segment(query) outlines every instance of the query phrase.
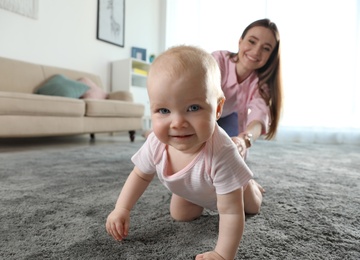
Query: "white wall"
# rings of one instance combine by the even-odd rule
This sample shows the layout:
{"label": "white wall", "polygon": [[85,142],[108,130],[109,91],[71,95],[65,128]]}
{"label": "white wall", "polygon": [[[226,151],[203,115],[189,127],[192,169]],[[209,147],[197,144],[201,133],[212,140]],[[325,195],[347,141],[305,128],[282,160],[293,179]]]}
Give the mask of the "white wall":
{"label": "white wall", "polygon": [[110,90],[110,67],[111,61],[130,57],[131,47],[135,46],[147,49],[147,53],[156,55],[161,52],[160,48],[161,28],[160,21],[162,16],[160,7],[162,0],[125,0],[125,44],[124,48],[101,41],[96,39],[97,23],[97,0],[39,0],[38,20],[32,19],[0,8],[0,56],[36,63],[73,69],[98,74],[101,78],[104,85]]}
{"label": "white wall", "polygon": [[[166,47],[182,44],[196,45],[203,48],[208,52],[212,52],[216,50],[229,50],[234,52],[238,52],[238,42],[245,27],[252,22],[261,18],[266,17],[266,4],[267,0],[220,0],[167,0],[166,13],[166,36],[165,43]],[[186,15],[186,19],[182,18]]]}

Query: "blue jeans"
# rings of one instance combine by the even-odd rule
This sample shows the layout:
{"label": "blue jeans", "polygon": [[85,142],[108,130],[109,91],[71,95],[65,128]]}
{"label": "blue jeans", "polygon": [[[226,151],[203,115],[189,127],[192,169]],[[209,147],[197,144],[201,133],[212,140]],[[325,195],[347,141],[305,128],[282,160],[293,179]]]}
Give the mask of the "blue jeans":
{"label": "blue jeans", "polygon": [[236,136],[239,134],[238,119],[238,114],[235,112],[225,117],[221,118],[217,121],[219,126],[224,129],[227,134],[231,137]]}

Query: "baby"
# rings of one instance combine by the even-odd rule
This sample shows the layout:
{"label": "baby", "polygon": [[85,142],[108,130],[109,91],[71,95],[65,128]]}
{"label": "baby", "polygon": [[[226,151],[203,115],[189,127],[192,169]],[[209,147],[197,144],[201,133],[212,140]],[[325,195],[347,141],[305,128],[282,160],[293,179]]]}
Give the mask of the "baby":
{"label": "baby", "polygon": [[156,174],[164,186],[172,192],[170,211],[172,218],[178,221],[191,221],[201,216],[204,208],[219,211],[219,233],[217,242],[213,251],[198,254],[195,259],[234,259],[236,255],[244,229],[245,221],[245,213],[258,213],[262,202],[262,187],[251,179],[253,175],[240,155],[234,143],[226,133],[218,126],[216,121],[221,115],[225,98],[220,85],[220,72],[216,61],[211,55],[199,48],[190,46],[177,46],[169,49],[156,58],[150,68],[147,85],[150,104],[153,131],[149,136],[144,144],[131,159],[135,166],[126,181],[119,196],[114,210],[109,214],[106,224],[106,231],[117,240],[122,240],[129,234],[130,212]]}

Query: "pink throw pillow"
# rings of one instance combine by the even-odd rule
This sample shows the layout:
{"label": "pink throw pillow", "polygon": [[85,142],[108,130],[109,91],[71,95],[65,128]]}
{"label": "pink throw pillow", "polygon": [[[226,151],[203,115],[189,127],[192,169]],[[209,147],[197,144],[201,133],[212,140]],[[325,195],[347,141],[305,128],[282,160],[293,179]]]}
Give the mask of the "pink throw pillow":
{"label": "pink throw pillow", "polygon": [[88,78],[84,78],[86,77],[78,79],[78,81],[83,83],[87,85],[90,89],[82,96],[79,98],[88,99],[107,99],[108,95],[103,89],[99,87],[92,81]]}

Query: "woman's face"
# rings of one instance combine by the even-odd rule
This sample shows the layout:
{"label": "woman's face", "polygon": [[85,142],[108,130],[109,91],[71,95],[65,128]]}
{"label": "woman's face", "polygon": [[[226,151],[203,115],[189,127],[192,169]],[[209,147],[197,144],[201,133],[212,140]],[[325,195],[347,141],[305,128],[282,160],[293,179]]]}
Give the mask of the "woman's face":
{"label": "woman's face", "polygon": [[261,26],[257,26],[250,29],[245,36],[243,40],[242,37],[239,42],[239,52],[238,54],[239,60],[243,67],[248,70],[255,70],[260,68],[264,66],[268,60],[276,45],[276,40],[271,30],[267,28]]}

